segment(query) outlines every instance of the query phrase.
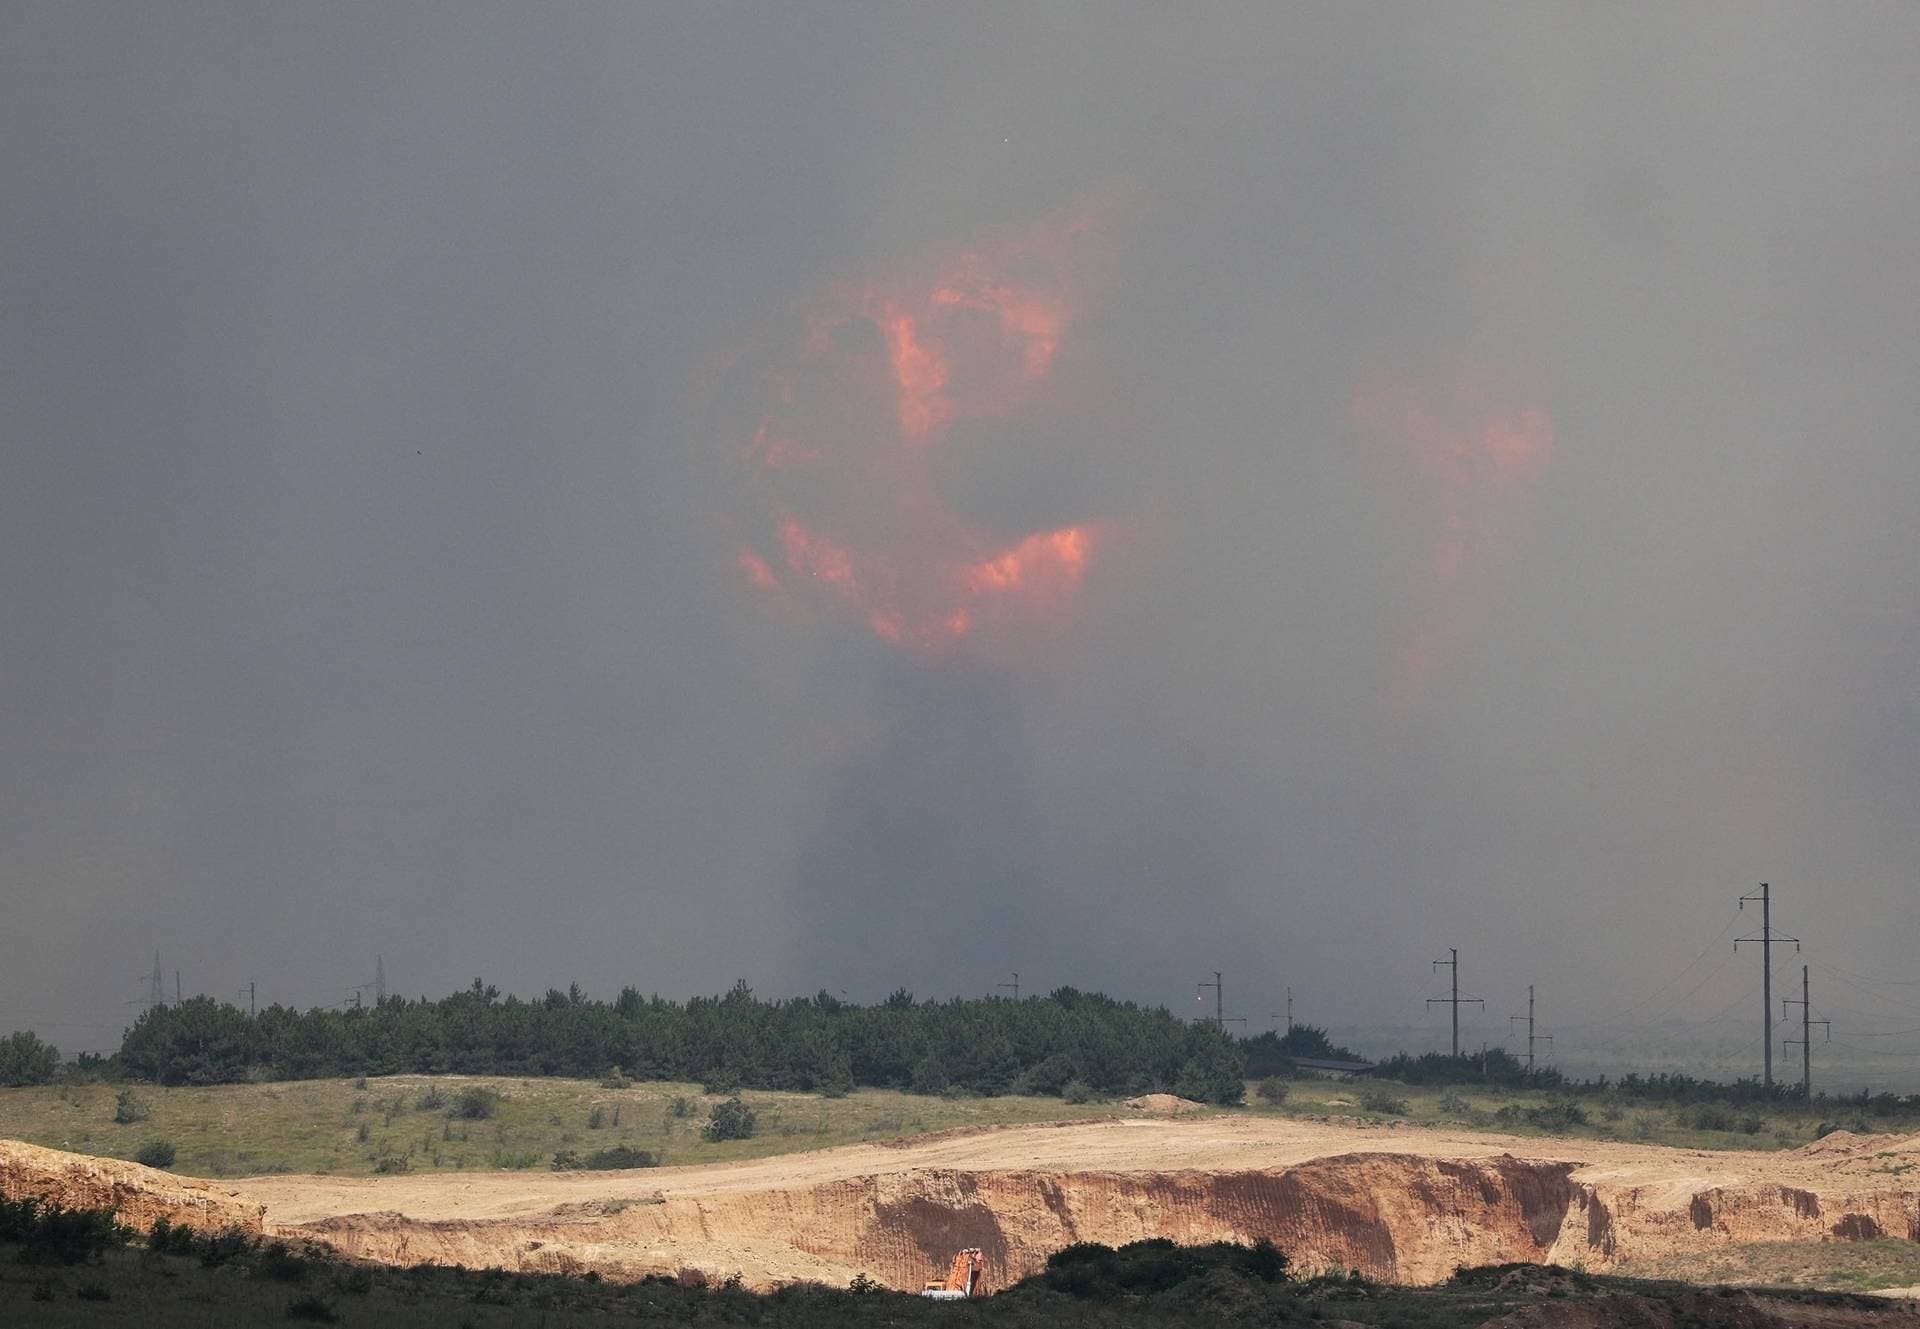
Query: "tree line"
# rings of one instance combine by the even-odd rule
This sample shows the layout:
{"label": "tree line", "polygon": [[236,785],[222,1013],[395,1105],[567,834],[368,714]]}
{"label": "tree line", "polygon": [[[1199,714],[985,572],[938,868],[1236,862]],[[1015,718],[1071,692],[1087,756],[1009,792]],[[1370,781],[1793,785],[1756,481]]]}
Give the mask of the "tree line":
{"label": "tree line", "polygon": [[1245,1056],[1238,1042],[1213,1025],[1184,1022],[1165,1010],[1063,987],[1044,997],[919,1000],[903,989],[877,1005],[850,1004],[827,993],[785,1000],[759,999],[743,981],[723,995],[675,1001],[625,988],[612,1002],[587,998],[577,986],[528,1001],[476,980],[471,987],[436,1000],[392,996],[361,1009],[267,1007],[256,1014],[205,996],[147,1010],[126,1030],[119,1051],[96,1068],[104,1075],[174,1085],[403,1073],[600,1076],[616,1069],[636,1079],[695,1081],[718,1093],[744,1088],[842,1093],[860,1085],[922,1093],[1127,1095],[1163,1090],[1207,1102],[1236,1103],[1243,1093]]}

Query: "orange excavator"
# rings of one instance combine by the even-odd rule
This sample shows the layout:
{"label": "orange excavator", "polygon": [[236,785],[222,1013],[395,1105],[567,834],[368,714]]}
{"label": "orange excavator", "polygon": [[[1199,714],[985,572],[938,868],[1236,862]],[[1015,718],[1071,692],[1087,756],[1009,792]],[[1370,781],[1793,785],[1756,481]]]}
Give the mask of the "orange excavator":
{"label": "orange excavator", "polygon": [[981,1278],[984,1265],[983,1251],[979,1248],[966,1248],[957,1253],[945,1280],[927,1283],[920,1296],[936,1300],[961,1300],[985,1295]]}

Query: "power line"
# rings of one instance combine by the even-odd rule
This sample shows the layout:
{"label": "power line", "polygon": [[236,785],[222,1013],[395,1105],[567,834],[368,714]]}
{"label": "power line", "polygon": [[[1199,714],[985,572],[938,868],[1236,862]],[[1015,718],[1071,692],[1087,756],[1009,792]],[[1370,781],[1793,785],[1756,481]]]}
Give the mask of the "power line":
{"label": "power line", "polygon": [[[1728,913],[1720,928],[1700,950],[1676,973],[1646,991],[1644,995],[1610,1015],[1587,1021],[1560,1025],[1563,1031],[1591,1028],[1613,1025],[1654,1001],[1672,985],[1678,983],[1706,957],[1717,949],[1719,943],[1732,929],[1741,915],[1737,909]],[[1717,973],[1724,965],[1725,961],[1712,972]],[[1697,984],[1682,1000],[1701,985]],[[1662,1011],[1672,1009],[1673,1002]]]}
{"label": "power line", "polygon": [[1803,963],[1803,975],[1802,998],[1797,1001],[1782,998],[1783,1019],[1786,1007],[1797,1005],[1802,1008],[1802,1038],[1798,1040],[1784,1040],[1783,1047],[1789,1047],[1797,1043],[1802,1047],[1803,1057],[1802,1097],[1811,1101],[1811,1044],[1810,1031],[1813,1024],[1822,1025],[1827,1040],[1831,1041],[1831,1023],[1825,1019],[1815,1020],[1811,1017],[1812,1006],[1810,1001],[1809,978],[1809,966]]}
{"label": "power line", "polygon": [[1535,1031],[1535,987],[1530,984],[1528,988],[1528,1007],[1526,1016],[1513,1015],[1509,1017],[1510,1030],[1514,1021],[1524,1019],[1527,1029],[1526,1069],[1529,1075],[1533,1072],[1535,1065],[1535,1041],[1553,1042],[1553,1035],[1537,1035]]}
{"label": "power line", "polygon": [[1429,1007],[1435,1004],[1450,1004],[1452,1015],[1452,1058],[1459,1059],[1459,1008],[1461,1004],[1479,1004],[1484,1012],[1484,1001],[1476,997],[1462,998],[1459,994],[1459,965],[1457,948],[1450,948],[1450,959],[1433,961],[1434,970],[1446,965],[1451,971],[1451,995],[1447,998],[1430,998],[1426,1000]]}
{"label": "power line", "polygon": [[1224,989],[1221,971],[1215,971],[1212,983],[1202,982],[1196,984],[1196,1000],[1201,1000],[1200,991],[1211,986],[1216,992],[1216,1014],[1213,1021],[1224,1032],[1225,1023],[1235,1022],[1245,1023],[1244,1017],[1224,1017]]}
{"label": "power line", "polygon": [[[1741,909],[1747,901],[1758,900],[1762,905],[1763,927],[1758,937],[1737,938],[1734,943],[1735,952],[1741,940],[1762,942],[1763,965],[1762,978],[1764,1048],[1763,1079],[1764,1088],[1771,1092],[1773,1084],[1772,1000],[1771,995],[1771,948],[1774,938],[1770,917],[1770,886],[1766,883],[1761,883],[1758,894],[1739,897]],[[1792,940],[1797,951],[1801,948],[1798,938],[1781,937],[1781,941]]]}

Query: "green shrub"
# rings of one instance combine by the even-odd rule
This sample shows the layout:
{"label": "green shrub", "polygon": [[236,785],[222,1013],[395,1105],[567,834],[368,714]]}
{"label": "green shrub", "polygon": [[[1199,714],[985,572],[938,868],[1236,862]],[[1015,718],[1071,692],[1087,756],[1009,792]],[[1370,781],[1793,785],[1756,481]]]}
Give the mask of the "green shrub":
{"label": "green shrub", "polygon": [[437,1111],[445,1108],[448,1099],[438,1083],[428,1085],[415,1102],[417,1110],[426,1111]]}
{"label": "green shrub", "polygon": [[1588,1120],[1584,1109],[1570,1099],[1554,1103],[1531,1106],[1512,1104],[1502,1106],[1494,1115],[1496,1121],[1507,1123],[1524,1123],[1553,1133],[1562,1133],[1574,1127],[1586,1125]]}
{"label": "green shrub", "polygon": [[582,1170],[624,1170],[655,1167],[657,1161],[654,1153],[621,1144],[602,1149],[583,1157],[570,1150],[561,1151],[554,1154],[551,1166],[553,1171]]}
{"label": "green shrub", "polygon": [[118,1091],[115,1102],[114,1121],[118,1124],[133,1124],[148,1119],[151,1110],[129,1087]]}
{"label": "green shrub", "polygon": [[755,1114],[737,1095],[713,1106],[702,1133],[711,1142],[751,1138],[754,1133]]}
{"label": "green shrub", "polygon": [[692,1101],[684,1095],[677,1095],[670,1100],[668,1109],[671,1116],[677,1118],[684,1118],[692,1114],[693,1106]]}
{"label": "green shrub", "polygon": [[497,1091],[485,1086],[469,1086],[461,1091],[452,1109],[454,1116],[469,1120],[489,1119],[496,1115],[501,1098]]}
{"label": "green shrub", "polygon": [[1699,1131],[1731,1131],[1736,1127],[1732,1113],[1723,1107],[1709,1104],[1696,1109],[1692,1118],[1692,1128]]}
{"label": "green shrub", "polygon": [[595,1104],[590,1110],[586,1123],[588,1129],[595,1130],[602,1128],[605,1123],[605,1113],[603,1107]]}
{"label": "green shrub", "polygon": [[1256,1087],[1256,1096],[1262,1101],[1276,1106],[1284,1103],[1290,1094],[1290,1085],[1286,1080],[1277,1076],[1271,1076],[1261,1080]]}
{"label": "green shrub", "polygon": [[275,1281],[292,1284],[304,1282],[309,1274],[311,1266],[309,1261],[295,1254],[283,1242],[272,1242],[262,1253],[258,1266],[260,1274]]}
{"label": "green shrub", "polygon": [[1066,1103],[1077,1105],[1086,1104],[1093,1099],[1093,1091],[1085,1082],[1076,1078],[1068,1082],[1061,1090],[1061,1096]]}
{"label": "green shrub", "polygon": [[191,1227],[175,1227],[165,1216],[154,1221],[148,1235],[147,1247],[156,1253],[176,1255],[186,1255],[192,1252],[197,1236]]}
{"label": "green shrub", "polygon": [[135,1156],[135,1161],[145,1166],[157,1169],[167,1169],[172,1167],[176,1157],[176,1148],[170,1141],[163,1139],[156,1139],[147,1142],[140,1147]]}
{"label": "green shrub", "polygon": [[19,1261],[28,1264],[80,1264],[98,1257],[109,1246],[125,1245],[135,1234],[118,1222],[113,1209],[68,1209],[33,1196],[18,1200],[0,1199],[0,1239],[20,1243]]}
{"label": "green shrub", "polygon": [[1380,1085],[1366,1084],[1357,1093],[1357,1103],[1364,1111],[1385,1115],[1405,1115],[1409,1109],[1407,1101],[1394,1096],[1391,1091]]}
{"label": "green shrub", "polygon": [[286,1318],[292,1320],[323,1323],[333,1323],[338,1317],[333,1307],[318,1295],[307,1294],[289,1303],[285,1312]]}
{"label": "green shrub", "polygon": [[604,1089],[623,1090],[631,1087],[633,1082],[620,1067],[614,1066],[599,1080],[599,1086]]}
{"label": "green shrub", "polygon": [[32,1031],[19,1031],[0,1041],[0,1085],[21,1086],[48,1084],[54,1080],[59,1067],[59,1056],[56,1048],[42,1041]]}

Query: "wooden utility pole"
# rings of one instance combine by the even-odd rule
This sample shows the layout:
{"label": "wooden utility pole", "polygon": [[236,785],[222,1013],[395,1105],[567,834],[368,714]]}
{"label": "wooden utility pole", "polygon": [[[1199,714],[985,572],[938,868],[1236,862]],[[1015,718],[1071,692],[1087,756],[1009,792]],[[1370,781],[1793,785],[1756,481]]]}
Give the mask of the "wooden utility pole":
{"label": "wooden utility pole", "polygon": [[1428,998],[1426,1004],[1450,1004],[1452,1015],[1452,1031],[1451,1056],[1456,1059],[1460,1057],[1459,1038],[1459,1008],[1461,1004],[1479,1004],[1484,1011],[1484,1000],[1474,997],[1463,998],[1459,995],[1458,948],[1450,948],[1450,959],[1433,961],[1435,971],[1443,965],[1451,969],[1451,995],[1447,998]]}
{"label": "wooden utility pole", "polygon": [[[1751,894],[1740,897],[1739,905],[1743,911],[1745,903],[1757,899],[1762,905],[1763,926],[1759,936],[1735,939],[1734,946],[1736,951],[1741,941],[1760,941],[1762,945],[1763,965],[1763,1032],[1764,1042],[1763,1085],[1770,1095],[1773,1085],[1771,971],[1771,946],[1775,939],[1770,920],[1770,886],[1762,882],[1757,895]],[[1793,941],[1797,953],[1800,947],[1798,938],[1779,937],[1780,941]]]}
{"label": "wooden utility pole", "polygon": [[1200,991],[1209,987],[1213,988],[1216,994],[1216,1024],[1222,1023],[1224,1008],[1222,976],[1221,971],[1214,971],[1214,977],[1211,983],[1201,982],[1196,985],[1196,1000],[1201,1000]]}
{"label": "wooden utility pole", "polygon": [[1215,990],[1216,998],[1216,1007],[1215,1024],[1224,1032],[1225,1024],[1231,1022],[1244,1022],[1244,1017],[1224,1017],[1224,989],[1221,971],[1214,971],[1213,982],[1201,982],[1196,985],[1196,1000],[1201,1000],[1200,991],[1209,987]]}
{"label": "wooden utility pole", "polygon": [[1812,1026],[1817,1024],[1823,1027],[1824,1036],[1830,1040],[1830,1022],[1826,1020],[1815,1020],[1811,1018],[1808,965],[1803,964],[1802,998],[1796,1002],[1791,999],[1782,999],[1784,1019],[1786,1006],[1799,1005],[1802,1009],[1802,1038],[1798,1040],[1783,1040],[1783,1048],[1799,1044],[1803,1051],[1802,1097],[1811,1101],[1811,1046],[1810,1031]]}
{"label": "wooden utility pole", "polygon": [[1528,1007],[1526,1016],[1509,1016],[1510,1028],[1513,1021],[1524,1019],[1527,1027],[1526,1072],[1531,1075],[1535,1067],[1535,1041],[1552,1042],[1552,1035],[1535,1035],[1535,990],[1533,985],[1528,986]]}

